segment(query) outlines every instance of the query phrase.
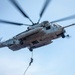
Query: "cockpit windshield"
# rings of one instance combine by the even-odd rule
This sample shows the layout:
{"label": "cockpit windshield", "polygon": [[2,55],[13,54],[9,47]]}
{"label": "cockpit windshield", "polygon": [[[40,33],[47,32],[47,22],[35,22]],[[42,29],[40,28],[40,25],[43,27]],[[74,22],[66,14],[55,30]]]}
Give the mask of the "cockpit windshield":
{"label": "cockpit windshield", "polygon": [[51,24],[56,27],[62,27],[56,23]]}

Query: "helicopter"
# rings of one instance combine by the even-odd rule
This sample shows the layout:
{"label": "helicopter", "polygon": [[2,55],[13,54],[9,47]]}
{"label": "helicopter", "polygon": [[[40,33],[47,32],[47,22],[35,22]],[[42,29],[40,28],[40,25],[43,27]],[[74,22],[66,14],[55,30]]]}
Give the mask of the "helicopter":
{"label": "helicopter", "polygon": [[0,20],[0,23],[4,23],[14,25],[20,26],[24,25],[25,26],[29,26],[26,28],[28,29],[24,31],[5,41],[1,42],[0,43],[0,48],[4,47],[8,47],[10,49],[14,51],[20,50],[20,49],[28,47],[27,48],[31,51],[33,51],[33,49],[41,47],[52,43],[53,41],[54,40],[59,38],[62,37],[62,38],[69,37],[69,35],[65,35],[66,31],[65,32],[65,28],[72,26],[74,26],[75,24],[75,23],[65,26],[62,26],[56,23],[57,22],[68,20],[73,19],[75,18],[75,15],[73,15],[60,19],[50,22],[48,21],[44,21],[40,23],[41,17],[42,19],[43,14],[45,11],[47,7],[51,1],[52,0],[46,0],[46,1],[40,13],[40,15],[39,19],[37,23],[34,23],[26,13],[25,13],[16,0],[9,0],[18,10],[20,13],[32,23],[32,25],[20,23],[13,22],[4,20]]}

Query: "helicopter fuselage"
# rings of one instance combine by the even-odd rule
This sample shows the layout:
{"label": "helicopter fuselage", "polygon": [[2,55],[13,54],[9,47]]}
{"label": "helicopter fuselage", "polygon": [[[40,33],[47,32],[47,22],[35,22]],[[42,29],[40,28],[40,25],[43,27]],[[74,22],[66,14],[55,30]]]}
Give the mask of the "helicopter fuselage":
{"label": "helicopter fuselage", "polygon": [[1,44],[3,47],[7,46],[8,47],[12,50],[14,51],[19,50],[22,48],[28,47],[30,51],[31,49],[32,51],[32,49],[47,45],[53,42],[51,41],[55,39],[56,39],[62,36],[62,33],[64,36],[64,30],[60,25],[56,24],[49,23],[48,21],[45,21],[37,25],[31,26],[28,28],[29,29],[25,31],[13,37],[13,38],[6,41]]}

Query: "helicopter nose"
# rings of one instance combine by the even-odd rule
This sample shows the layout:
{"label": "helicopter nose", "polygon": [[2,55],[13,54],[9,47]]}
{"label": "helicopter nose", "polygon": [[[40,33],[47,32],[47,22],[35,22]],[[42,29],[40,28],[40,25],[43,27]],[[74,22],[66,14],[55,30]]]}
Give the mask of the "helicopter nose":
{"label": "helicopter nose", "polygon": [[66,32],[63,28],[62,31],[56,36],[60,37],[59,36],[63,38],[65,38],[65,34]]}

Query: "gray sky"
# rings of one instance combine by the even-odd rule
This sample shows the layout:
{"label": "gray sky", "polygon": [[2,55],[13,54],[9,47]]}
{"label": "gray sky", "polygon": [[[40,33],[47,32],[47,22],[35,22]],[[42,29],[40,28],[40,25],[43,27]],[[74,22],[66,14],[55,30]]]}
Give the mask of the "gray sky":
{"label": "gray sky", "polygon": [[[67,34],[68,34],[72,37],[68,39],[67,38],[63,39],[61,38],[53,41],[53,43],[49,45],[39,48],[35,49],[34,52],[34,61],[32,65],[29,69],[26,75],[58,75],[75,75],[75,32],[75,27],[71,27],[71,28],[66,29]],[[28,50],[27,48],[22,49],[14,52],[7,48],[1,48],[0,51],[0,75],[23,75],[23,73],[26,68],[27,67],[30,60],[31,54]],[[58,19],[75,14],[75,0],[52,0],[51,5],[50,3],[44,14],[40,22],[45,21],[45,20],[52,21]],[[9,1],[10,0],[0,0],[0,19],[2,19],[10,21],[19,22],[29,24],[31,24],[30,21],[23,17]],[[34,22],[38,22],[37,21],[39,17],[39,14],[45,1],[46,0],[17,0],[23,9],[30,17]],[[4,24],[0,24],[0,37],[4,37],[3,38],[2,40],[6,40],[21,32],[26,30],[26,27],[24,26],[18,27],[20,26],[15,26]],[[74,23],[75,23],[75,19],[66,21],[62,22],[57,23],[63,26],[68,25]]]}

